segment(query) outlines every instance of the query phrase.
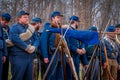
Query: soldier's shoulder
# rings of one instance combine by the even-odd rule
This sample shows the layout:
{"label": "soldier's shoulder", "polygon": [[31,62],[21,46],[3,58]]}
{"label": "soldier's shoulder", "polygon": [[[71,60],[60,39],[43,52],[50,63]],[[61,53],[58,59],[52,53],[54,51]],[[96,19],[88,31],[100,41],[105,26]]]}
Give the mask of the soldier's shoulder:
{"label": "soldier's shoulder", "polygon": [[50,25],[50,22],[45,22],[44,25]]}
{"label": "soldier's shoulder", "polygon": [[50,26],[50,22],[46,22],[44,25],[44,28],[49,28]]}
{"label": "soldier's shoulder", "polygon": [[16,23],[14,24],[10,27],[10,31],[13,31],[18,29],[19,26],[20,25]]}

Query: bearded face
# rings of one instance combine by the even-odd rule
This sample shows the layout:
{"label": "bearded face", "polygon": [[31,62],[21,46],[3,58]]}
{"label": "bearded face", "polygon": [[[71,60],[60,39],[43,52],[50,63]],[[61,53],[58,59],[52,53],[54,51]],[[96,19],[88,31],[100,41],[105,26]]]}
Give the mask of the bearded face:
{"label": "bearded face", "polygon": [[3,27],[6,27],[8,25],[9,21],[1,20],[1,23]]}
{"label": "bearded face", "polygon": [[61,24],[62,17],[60,16],[56,16],[52,18],[52,22],[59,24]]}
{"label": "bearded face", "polygon": [[116,32],[120,32],[120,28],[116,28]]}
{"label": "bearded face", "polygon": [[27,15],[22,15],[22,16],[18,18],[18,22],[24,25],[27,25],[29,22],[29,16]]}

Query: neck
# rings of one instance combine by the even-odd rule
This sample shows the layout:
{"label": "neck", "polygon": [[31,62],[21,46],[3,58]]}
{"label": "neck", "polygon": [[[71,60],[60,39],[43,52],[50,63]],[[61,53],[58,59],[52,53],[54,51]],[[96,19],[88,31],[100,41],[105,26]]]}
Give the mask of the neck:
{"label": "neck", "polygon": [[21,22],[17,22],[20,24],[24,26],[28,25],[29,24],[25,24]]}
{"label": "neck", "polygon": [[71,28],[72,26],[75,30],[76,28],[75,24],[71,24]]}

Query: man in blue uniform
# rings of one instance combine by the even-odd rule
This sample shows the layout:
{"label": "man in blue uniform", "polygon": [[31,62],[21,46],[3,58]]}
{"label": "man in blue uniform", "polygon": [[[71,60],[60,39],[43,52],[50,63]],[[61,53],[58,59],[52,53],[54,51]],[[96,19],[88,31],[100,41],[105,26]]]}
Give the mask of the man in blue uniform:
{"label": "man in blue uniform", "polygon": [[[51,60],[51,58],[52,58],[57,46],[59,42],[59,35],[56,33],[46,32],[46,29],[57,28],[61,28],[61,24],[62,16],[60,12],[59,11],[55,11],[51,14],[50,19],[51,19],[50,22],[45,23],[43,33],[42,31],[41,40],[41,47],[42,55],[44,59],[44,62],[47,66]],[[62,73],[63,75],[61,64],[60,56],[60,52],[59,49],[55,57],[51,67],[49,71],[47,76],[47,80],[63,80],[63,76]]]}
{"label": "man in blue uniform", "polygon": [[[34,65],[33,65],[33,79],[38,80],[39,70],[40,70],[40,68],[39,68],[41,64],[43,65],[42,63],[43,63],[43,60],[41,58],[43,57],[41,56],[41,48],[40,48],[40,43],[36,52],[35,58],[34,58]],[[31,20],[31,25],[33,25],[34,28],[35,28],[35,32],[36,32],[37,36],[40,39],[40,36],[41,36],[41,28],[42,28],[42,19],[37,17],[32,18],[32,20]],[[41,69],[42,71],[41,71],[41,75],[43,75],[43,73],[42,72],[44,70],[44,66],[41,66],[41,68],[43,68]],[[41,60],[41,61],[40,61]],[[42,61],[42,62],[41,62]],[[41,63],[41,64],[40,63]],[[42,69],[43,69],[43,70]]]}
{"label": "man in blue uniform", "polygon": [[[8,13],[3,13],[1,17],[1,21],[0,21],[2,26],[3,32],[3,36],[5,40],[9,38],[8,33],[9,35],[9,28],[8,24],[11,18],[11,15]],[[2,80],[8,80],[8,76],[9,62],[9,56],[7,54],[6,61],[7,62],[3,63],[2,76]],[[9,48],[7,48],[7,52],[9,52]]]}
{"label": "man in blue uniform", "polygon": [[[119,46],[119,52],[120,50],[120,34],[119,35],[118,33],[116,38],[118,38],[116,40]],[[117,76],[117,80],[120,80],[120,64],[118,67]],[[116,32],[120,33],[119,32],[120,32],[120,24],[118,24],[115,26]]]}
{"label": "man in blue uniform", "polygon": [[28,29],[29,25],[28,27],[29,19],[29,13],[28,13],[24,11],[21,11],[17,13],[17,18],[18,22],[11,27],[10,32],[10,39],[14,45],[15,46],[11,47],[10,59],[11,67],[12,76],[12,80],[30,80],[34,79],[32,77],[33,65],[33,61],[35,53],[36,50],[39,44],[39,42],[37,36],[34,32],[30,34],[32,34],[32,36],[28,38],[28,39],[24,41],[25,40],[21,39],[20,34],[24,33]]}
{"label": "man in blue uniform", "polygon": [[[119,64],[120,66],[120,54],[118,46],[115,40],[115,33],[111,33],[107,34],[104,38],[104,45],[105,43],[107,53],[108,61],[109,64],[107,64],[105,60],[103,63],[104,63],[103,70],[104,68],[103,73],[103,80],[109,80],[110,78],[111,77],[107,74],[110,74],[106,72],[108,72],[106,68],[108,67],[106,66],[109,66],[109,70],[111,74],[111,75],[113,78],[115,80],[117,79],[117,69]],[[115,32],[115,27],[113,26],[108,26],[107,28],[107,32]],[[102,52],[104,51],[103,49]]]}
{"label": "man in blue uniform", "polygon": [[7,20],[9,20],[9,16],[8,16],[4,14],[2,14],[2,17],[0,21],[0,80],[2,80],[2,67],[4,62],[5,64],[7,53],[7,48],[4,36],[2,26],[6,25],[8,22]]}
{"label": "man in blue uniform", "polygon": [[[67,38],[67,41],[71,55],[72,56],[75,67],[77,74],[79,80],[80,80],[79,73],[80,61],[81,59],[84,65],[85,65],[89,64],[88,63],[85,53],[86,53],[85,46],[84,44],[77,40],[73,38]],[[78,27],[79,21],[79,17],[75,16],[71,16],[70,19],[71,24],[70,22],[71,25],[69,27],[71,28],[69,29],[76,30]],[[66,68],[67,72],[67,80],[74,80],[72,73],[70,69],[70,67],[68,63],[66,66],[67,70]]]}

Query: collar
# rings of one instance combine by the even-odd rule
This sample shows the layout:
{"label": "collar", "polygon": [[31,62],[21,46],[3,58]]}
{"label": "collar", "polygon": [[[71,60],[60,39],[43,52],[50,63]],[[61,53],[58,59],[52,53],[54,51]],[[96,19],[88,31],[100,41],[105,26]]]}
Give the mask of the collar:
{"label": "collar", "polygon": [[70,28],[74,30],[76,30],[76,28],[71,25],[70,24]]}

